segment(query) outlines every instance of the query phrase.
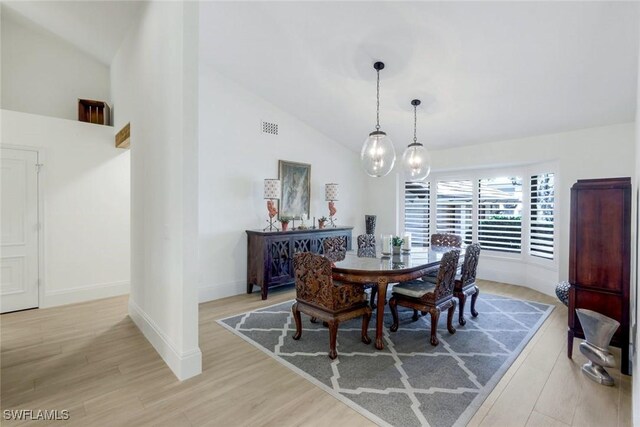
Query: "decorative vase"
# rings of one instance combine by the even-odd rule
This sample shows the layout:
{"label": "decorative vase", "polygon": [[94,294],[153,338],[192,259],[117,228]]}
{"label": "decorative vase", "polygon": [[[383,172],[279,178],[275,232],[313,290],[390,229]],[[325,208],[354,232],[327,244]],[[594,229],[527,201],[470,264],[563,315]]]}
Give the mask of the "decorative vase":
{"label": "decorative vase", "polygon": [[580,351],[590,362],[583,365],[582,370],[585,375],[592,380],[600,384],[608,386],[614,385],[614,381],[610,374],[606,371],[605,367],[615,367],[615,360],[613,354],[608,349],[610,341],[620,325],[619,322],[601,314],[587,309],[576,309],[577,314],[585,336],[585,340],[580,345]]}
{"label": "decorative vase", "polygon": [[375,235],[376,221],[376,215],[365,215],[365,216],[366,235],[367,234]]}
{"label": "decorative vase", "polygon": [[401,250],[401,246],[392,246],[393,254],[394,255],[400,255]]}
{"label": "decorative vase", "polygon": [[287,231],[288,229],[288,222],[281,222],[282,231]]}

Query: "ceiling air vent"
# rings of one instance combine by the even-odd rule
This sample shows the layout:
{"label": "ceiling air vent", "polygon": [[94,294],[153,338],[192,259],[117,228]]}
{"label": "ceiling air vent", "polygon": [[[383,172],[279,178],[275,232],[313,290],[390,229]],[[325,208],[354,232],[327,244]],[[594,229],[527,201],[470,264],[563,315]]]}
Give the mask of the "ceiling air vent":
{"label": "ceiling air vent", "polygon": [[263,121],[262,124],[262,132],[265,133],[274,135],[278,135],[278,124]]}

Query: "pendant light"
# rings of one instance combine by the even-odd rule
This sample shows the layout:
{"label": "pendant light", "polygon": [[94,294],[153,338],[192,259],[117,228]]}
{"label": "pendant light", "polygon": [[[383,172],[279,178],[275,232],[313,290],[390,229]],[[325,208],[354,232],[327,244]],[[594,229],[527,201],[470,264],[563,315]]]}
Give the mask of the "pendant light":
{"label": "pendant light", "polygon": [[422,144],[417,142],[417,106],[420,105],[421,101],[417,99],[413,99],[410,104],[414,107],[414,134],[413,143],[409,144],[403,154],[402,163],[406,179],[409,181],[422,181],[429,175],[431,167],[431,159],[427,150]]}
{"label": "pendant light", "polygon": [[388,174],[393,168],[396,158],[394,147],[392,142],[385,132],[381,131],[379,122],[380,88],[380,72],[384,67],[384,63],[380,62],[375,62],[374,67],[377,73],[377,101],[376,110],[377,114],[375,131],[371,132],[362,147],[361,154],[361,160],[363,168],[368,175],[374,177],[382,177]]}

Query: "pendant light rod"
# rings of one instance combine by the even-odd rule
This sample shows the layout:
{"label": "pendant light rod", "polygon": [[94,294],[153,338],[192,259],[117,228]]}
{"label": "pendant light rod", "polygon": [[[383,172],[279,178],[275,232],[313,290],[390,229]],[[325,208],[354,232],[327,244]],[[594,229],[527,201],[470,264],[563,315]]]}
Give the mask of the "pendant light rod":
{"label": "pendant light rod", "polygon": [[384,69],[385,65],[383,62],[378,61],[374,63],[374,69],[376,70],[377,74],[377,92],[376,97],[377,101],[376,106],[376,131],[379,131],[380,128],[379,119],[380,93],[380,70]]}
{"label": "pendant light rod", "polygon": [[418,143],[417,140],[417,108],[421,103],[420,99],[415,99],[411,101],[411,105],[414,107],[414,134],[413,143],[409,145],[409,147],[414,146],[422,146],[422,144]]}

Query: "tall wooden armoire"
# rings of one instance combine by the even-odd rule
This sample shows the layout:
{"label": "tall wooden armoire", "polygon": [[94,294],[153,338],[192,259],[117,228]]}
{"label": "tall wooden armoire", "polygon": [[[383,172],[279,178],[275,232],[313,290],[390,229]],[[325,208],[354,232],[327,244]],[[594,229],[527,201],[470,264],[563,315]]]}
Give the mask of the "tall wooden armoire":
{"label": "tall wooden armoire", "polygon": [[603,314],[620,322],[620,326],[613,337],[611,345],[621,348],[621,372],[630,375],[629,360],[630,265],[631,215],[631,178],[600,179],[578,180],[571,189],[569,280],[571,285],[569,297],[568,332],[568,357],[572,357],[573,337],[584,338],[575,308],[586,308]]}

